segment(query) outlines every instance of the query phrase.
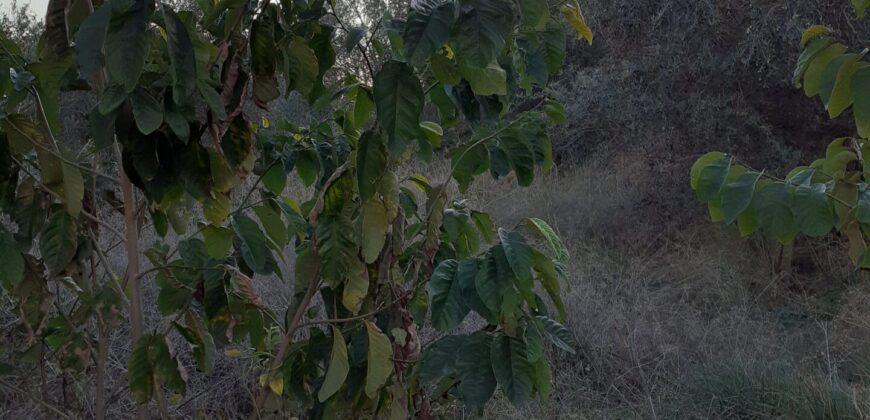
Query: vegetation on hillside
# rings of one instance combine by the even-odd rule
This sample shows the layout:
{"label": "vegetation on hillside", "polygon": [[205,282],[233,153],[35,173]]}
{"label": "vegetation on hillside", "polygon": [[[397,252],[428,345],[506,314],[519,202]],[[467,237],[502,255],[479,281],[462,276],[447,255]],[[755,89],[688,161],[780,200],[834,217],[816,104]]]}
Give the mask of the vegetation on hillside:
{"label": "vegetation on hillside", "polygon": [[[561,284],[558,303],[552,304],[544,282],[533,288],[547,305],[527,306],[532,319],[542,314],[564,326],[563,342],[544,340],[536,360],[550,362],[550,396],[515,405],[517,393],[495,391],[481,412],[486,418],[865,418],[869,410],[870,287],[849,260],[847,238],[834,232],[816,239],[798,235],[788,248],[757,234],[742,238],[736,229],[708,225],[708,207],[699,204],[687,178],[694,160],[710,150],[720,150],[769,175],[785,174],[796,162],[811,162],[832,138],[855,135],[852,118],[829,119],[823,102],[809,99],[791,84],[804,30],[816,24],[830,28],[829,37],[860,51],[870,34],[848,1],[585,0],[582,21],[595,30],[594,42],[566,25],[565,67],[525,89],[515,72],[529,72],[515,54],[496,61],[506,74],[505,125],[527,112],[547,117],[553,161],[527,172],[537,181],[523,188],[523,166],[500,165],[498,151],[488,147],[488,176],[460,177],[443,190],[445,199],[439,250],[428,267],[402,271],[401,290],[429,293],[427,315],[419,317],[421,298],[407,301],[414,335],[387,288],[369,289],[357,315],[348,309],[344,283],[332,295],[328,286],[315,295],[290,348],[294,367],[269,376],[269,369],[301,299],[293,279],[317,229],[300,234],[311,209],[304,201],[343,181],[324,176],[350,160],[350,222],[365,227],[356,154],[368,129],[381,124],[375,98],[376,74],[393,60],[411,63],[407,47],[391,47],[406,34],[410,5],[400,1],[336,2],[318,22],[332,26],[333,65],[321,78],[325,90],[351,86],[321,101],[286,79],[281,56],[276,57],[277,96],[265,110],[257,106],[253,62],[244,105],[235,109],[249,121],[259,161],[229,195],[229,232],[203,218],[215,210],[196,205],[176,215],[159,205],[145,183],[134,215],[142,251],[150,251],[141,262],[143,324],[165,335],[166,350],[183,375],[183,395],[156,362],[147,410],[155,417],[251,417],[258,396],[266,396],[260,415],[331,415],[318,410],[356,392],[355,408],[378,410],[397,407],[399,359],[376,404],[366,394],[369,332],[382,332],[397,355],[399,343],[415,336],[422,345],[421,362],[404,365],[409,409],[426,400],[432,413],[449,419],[482,414],[463,389],[462,370],[428,361],[473,348],[481,333],[510,336],[510,324],[486,319],[487,305],[449,298],[468,266],[487,266],[493,248],[506,247],[489,225],[511,227],[538,251],[551,257]],[[134,352],[123,285],[113,294],[122,303],[104,325],[97,314],[73,336],[47,321],[85,306],[78,287],[95,266],[101,284],[122,283],[128,263],[119,238],[126,233],[124,194],[115,180],[123,172],[113,148],[95,149],[88,116],[101,102],[91,91],[96,80],[69,80],[58,99],[57,143],[72,151],[86,185],[82,209],[103,223],[82,221],[75,261],[92,245],[95,265],[54,277],[48,289],[52,296],[41,334],[43,352],[19,353],[28,339],[15,292],[0,296],[0,325],[8,346],[0,350],[0,413],[5,416],[131,417],[140,405],[130,391],[128,356]],[[488,123],[471,121],[460,110],[447,117],[434,100],[421,112],[421,135],[398,160],[386,141],[387,169],[401,182],[396,215],[422,242],[432,187],[453,176],[456,163],[483,163],[457,154]],[[147,58],[139,88],[162,102],[163,119],[152,135],[177,136],[166,116],[176,106],[172,73],[161,82],[153,70],[172,67],[162,7],[156,6]],[[187,259],[207,261],[216,247],[227,247],[226,264],[199,271],[227,271],[226,291],[232,336],[216,329],[222,318],[205,313],[206,289],[171,294],[199,281]],[[40,20],[23,15],[5,21],[32,23],[7,32],[27,62],[39,61]],[[238,229],[237,208],[263,233],[271,276],[253,272],[256,262]],[[168,2],[190,35],[201,29],[208,5],[236,6],[242,2],[191,2]],[[338,336],[344,341],[348,380],[322,405],[318,397],[332,366],[343,366]],[[203,124],[196,133],[207,151],[214,151],[209,125],[217,120],[207,104],[197,99],[189,122]],[[565,265],[533,228],[542,219],[557,232],[570,259]],[[248,311],[240,315],[238,302],[262,311],[265,338],[252,337]],[[40,152],[33,147],[21,162],[40,185]],[[361,90],[369,93],[371,117],[364,128],[356,127]],[[415,66],[428,103],[430,82],[451,76]],[[288,16],[271,15],[277,52]],[[32,93],[18,112],[41,125]],[[432,288],[409,281],[408,273],[433,271]],[[277,147],[288,133],[315,153]],[[552,2],[548,19],[570,25],[571,19]],[[0,229],[18,233],[17,218],[2,217]],[[36,228],[30,255],[39,259],[41,226]],[[357,255],[372,278],[382,275],[368,264],[363,246]],[[279,161],[290,174],[281,184],[271,163]],[[219,44],[220,35],[199,31],[200,42]],[[66,203],[65,190],[58,188],[45,202]],[[163,354],[161,340],[152,340],[147,356]],[[267,210],[271,207],[287,229],[275,229]],[[395,259],[405,268],[422,257],[406,255]],[[523,49],[508,34],[505,54]],[[482,143],[500,148],[504,131]],[[451,39],[442,57],[458,57]],[[47,208],[45,215],[68,213],[66,207]],[[518,32],[527,17],[518,2]],[[396,235],[384,235],[385,249],[393,247]],[[356,316],[373,316],[377,331]],[[160,212],[166,213],[165,236],[160,235]],[[467,254],[477,236],[480,256]],[[87,352],[76,352],[76,343],[92,343]],[[99,398],[94,384],[102,381],[106,394]],[[346,149],[328,147],[339,136]],[[224,72],[212,72],[211,81],[223,81]],[[140,130],[133,112],[130,130]],[[543,381],[531,388],[541,395]],[[373,194],[383,205],[384,192]],[[354,228],[354,242],[364,235]]]}
{"label": "vegetation on hillside", "polygon": [[[136,417],[151,417],[151,404],[165,418],[185,394],[192,369],[210,376],[222,349],[241,346],[254,354],[258,386],[248,408],[251,418],[297,412],[321,419],[360,415],[432,418],[441,402],[456,400],[479,411],[498,388],[514,405],[551,394],[551,370],[543,352],[546,341],[573,353],[573,335],[557,320],[565,318],[560,286],[569,257],[564,244],[545,221],[531,217],[509,228],[496,227],[489,215],[469,207],[450,187],[454,179],[461,194],[484,172],[528,186],[554,165],[547,125],[565,121],[564,107],[544,94],[549,79],[563,66],[568,30],[591,43],[592,35],[575,1],[551,9],[547,1],[470,0],[413,2],[398,19],[382,10],[373,28],[362,14],[345,20],[334,1],[197,3],[198,13],[147,0],[101,2],[52,0],[32,58],[9,36],[0,37],[3,106],[0,136],[0,208],[8,221],[0,231],[0,282],[18,316],[9,332],[15,343],[4,350],[8,365],[55,366],[80,378],[93,389],[94,403],[85,409],[99,419],[107,416],[106,364],[112,356],[108,337],[122,324],[130,325],[125,394],[137,402]],[[87,144],[77,151],[61,137],[61,94],[67,91],[89,91],[96,102],[88,112]],[[400,167],[429,162],[445,131],[462,123],[473,135],[450,148],[451,170],[442,178],[399,174]],[[252,112],[292,93],[303,97],[315,112],[306,125]],[[273,275],[293,291],[290,303],[276,309],[262,305],[259,283]],[[142,284],[154,276],[160,320],[147,320]],[[337,66],[337,49],[360,52],[363,66]],[[284,195],[291,174],[310,190],[306,198]],[[118,275],[108,256],[124,245],[125,275]],[[169,339],[174,335],[187,342],[187,367]],[[147,228],[157,237],[140,249],[140,234]],[[418,331],[424,327],[440,332],[436,339],[423,340]],[[57,414],[68,415],[42,397],[30,396]],[[476,329],[457,329],[472,313]],[[536,104],[521,110],[511,106],[527,98]],[[104,215],[123,214],[120,226]],[[142,270],[139,256],[145,256],[152,267]],[[436,112],[432,120],[423,120],[426,109]]]}

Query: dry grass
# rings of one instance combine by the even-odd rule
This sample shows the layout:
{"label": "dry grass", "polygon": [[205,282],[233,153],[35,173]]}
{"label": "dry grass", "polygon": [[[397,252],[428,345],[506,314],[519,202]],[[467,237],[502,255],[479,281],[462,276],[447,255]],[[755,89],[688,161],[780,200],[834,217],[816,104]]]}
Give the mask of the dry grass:
{"label": "dry grass", "polygon": [[[648,225],[641,202],[645,196],[642,184],[630,182],[650,175],[644,165],[626,165],[619,159],[611,164],[590,164],[549,178],[525,191],[510,186],[510,181],[498,183],[481,182],[471,195],[476,202],[484,203],[505,225],[527,214],[549,219],[573,251],[567,293],[568,314],[566,322],[580,343],[581,351],[575,356],[553,351],[555,394],[549,402],[534,402],[518,410],[499,399],[487,409],[490,418],[862,418],[869,405],[864,382],[870,360],[866,355],[870,314],[866,303],[869,290],[838,256],[841,244],[805,243],[795,255],[813,254],[814,273],[795,273],[790,277],[773,276],[769,260],[777,248],[760,240],[742,239],[731,229],[711,226],[695,218],[678,230]],[[622,168],[604,177],[603,167]],[[815,282],[828,282],[826,289],[812,288]]]}

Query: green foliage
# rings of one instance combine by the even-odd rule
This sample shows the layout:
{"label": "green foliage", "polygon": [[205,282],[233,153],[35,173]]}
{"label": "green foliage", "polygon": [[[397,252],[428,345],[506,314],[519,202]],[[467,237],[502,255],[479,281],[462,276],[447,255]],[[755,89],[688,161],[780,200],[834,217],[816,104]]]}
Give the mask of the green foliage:
{"label": "green foliage", "polygon": [[[712,221],[732,224],[736,222],[742,235],[749,235],[759,230],[771,239],[789,245],[800,232],[811,237],[825,236],[833,230],[840,231],[849,241],[848,253],[853,262],[862,268],[868,268],[866,232],[870,232],[868,213],[864,198],[870,179],[865,160],[868,156],[870,131],[870,64],[864,58],[864,54],[849,53],[846,46],[835,41],[833,32],[824,26],[815,25],[805,31],[800,42],[803,51],[798,59],[793,81],[809,97],[819,96],[831,118],[837,118],[851,107],[858,136],[836,139],[828,145],[825,156],[808,166],[796,167],[783,180],[763,171],[757,172],[736,163],[734,157],[720,152],[711,152],[699,158],[691,169],[690,182],[700,201],[707,203]],[[864,1],[852,1],[858,17],[863,16],[867,5]]]}
{"label": "green foliage", "polygon": [[[110,2],[74,19],[53,1],[37,60],[29,63],[4,36],[0,64],[13,77],[0,81],[0,167],[0,211],[17,225],[15,234],[0,229],[0,282],[23,314],[20,327],[29,333],[50,323],[53,333],[40,336],[64,365],[101,340],[82,326],[96,325],[108,332],[120,317],[136,318],[137,306],[120,307],[121,281],[103,263],[107,235],[124,236],[100,218],[118,209],[112,193],[120,173],[103,174],[98,167],[120,168],[143,202],[125,203],[141,213],[160,239],[144,252],[153,268],[127,283],[155,278],[157,308],[167,321],[146,327],[127,360],[129,389],[136,402],[165,401],[163,392],[185,393],[187,375],[167,340],[178,333],[200,372],[212,373],[225,346],[242,346],[254,350],[262,389],[253,405],[257,415],[268,398],[290,399],[314,418],[341,411],[360,416],[431,416],[431,401],[457,399],[480,410],[499,388],[515,405],[550,393],[550,371],[545,356],[545,340],[573,352],[573,336],[549,315],[543,292],[562,318],[561,287],[569,254],[553,229],[540,219],[527,219],[513,229],[498,229],[489,215],[467,207],[461,197],[447,196],[453,179],[464,193],[477,176],[512,177],[525,187],[554,166],[548,125],[566,123],[565,107],[547,96],[547,84],[560,69],[566,54],[566,22],[587,42],[593,38],[576,1],[562,7],[562,18],[547,0],[460,0],[412,2],[406,21],[384,17],[390,47],[386,49],[369,29],[338,22],[345,32],[343,49],[363,51],[367,73],[335,76],[334,13],[331,2],[200,2],[201,16],[148,0]],[[88,118],[95,149],[117,148],[119,160],[99,167],[92,153],[69,153],[58,138],[58,97],[65,90],[91,90],[98,100]],[[295,90],[310,103],[317,117],[305,125],[253,116],[247,100],[264,109]],[[293,302],[278,315],[262,305],[257,286],[289,265],[294,268]],[[451,159],[450,175],[439,185],[421,175],[399,176],[412,160],[429,162],[437,148]],[[55,281],[77,294],[75,311],[60,306],[49,316]],[[446,147],[441,138],[461,121],[472,129],[472,137]],[[722,169],[700,169],[706,195],[721,187]],[[291,174],[311,189],[311,197],[284,196]],[[474,311],[486,324],[468,335],[455,332]],[[417,331],[428,324],[446,334],[435,343],[423,343]],[[314,304],[323,305],[324,321],[307,318]],[[532,110],[512,110],[513,104],[534,97]],[[806,230],[819,231],[822,225],[807,222]],[[820,209],[806,208],[809,219]]]}
{"label": "green foliage", "polygon": [[23,279],[24,273],[24,261],[18,248],[18,246],[12,234],[4,231],[0,235],[0,279],[2,279],[2,285],[5,290],[10,291],[20,284]]}
{"label": "green foliage", "polygon": [[409,142],[419,134],[420,115],[423,109],[424,96],[420,81],[408,65],[397,61],[390,61],[385,64],[375,77],[374,88],[374,100],[377,110],[378,123],[383,127],[389,139],[390,151],[395,154],[401,154]]}

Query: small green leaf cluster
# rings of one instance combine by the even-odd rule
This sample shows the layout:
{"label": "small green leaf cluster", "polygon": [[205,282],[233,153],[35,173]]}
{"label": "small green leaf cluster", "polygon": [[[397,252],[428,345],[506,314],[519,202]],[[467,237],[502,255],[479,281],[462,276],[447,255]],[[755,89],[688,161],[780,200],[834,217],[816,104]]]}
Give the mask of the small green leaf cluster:
{"label": "small green leaf cluster", "polygon": [[[691,169],[691,186],[700,201],[706,203],[713,223],[735,224],[744,236],[760,231],[773,240],[789,245],[799,233],[816,238],[835,230],[847,238],[849,258],[860,268],[870,268],[870,253],[867,246],[867,237],[870,232],[870,193],[867,186],[870,181],[870,166],[866,163],[870,153],[870,65],[864,58],[864,53],[848,53],[846,46],[835,41],[830,30],[822,26],[813,26],[805,31],[801,40],[802,51],[796,66],[793,81],[809,97],[819,96],[831,118],[836,118],[851,108],[857,131],[857,137],[838,138],[828,145],[825,156],[806,166],[795,167],[782,180],[764,172],[754,171],[738,163],[735,157],[721,152],[711,152],[699,158]],[[867,6],[866,2],[852,1],[857,14],[862,17]]]}

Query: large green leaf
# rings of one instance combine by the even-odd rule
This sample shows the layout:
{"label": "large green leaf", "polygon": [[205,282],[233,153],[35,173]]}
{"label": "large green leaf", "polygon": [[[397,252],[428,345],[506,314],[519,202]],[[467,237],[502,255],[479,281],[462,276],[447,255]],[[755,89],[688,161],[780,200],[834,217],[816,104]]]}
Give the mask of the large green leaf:
{"label": "large green leaf", "polygon": [[312,91],[315,84],[321,71],[317,53],[311,46],[302,39],[297,37],[293,39],[286,51],[287,57],[285,61],[285,70],[287,81],[287,87],[288,91],[292,89],[307,95]]}
{"label": "large green leaf", "polygon": [[544,32],[540,33],[546,67],[549,73],[553,74],[557,73],[562,66],[567,53],[566,32],[563,26],[555,22],[549,22]]}
{"label": "large green leaf", "polygon": [[[445,55],[439,54],[432,55],[429,62],[432,73],[436,80],[446,85],[456,85],[460,83],[462,77],[457,64],[454,59],[446,57]],[[443,89],[439,89],[437,93],[433,91],[433,95],[439,94],[444,92]],[[433,103],[439,102],[434,98],[431,99]]]}
{"label": "large green leaf", "polygon": [[18,245],[14,237],[11,233],[4,231],[0,231],[0,284],[9,292],[20,284],[23,279],[24,271],[24,260],[18,247]]}
{"label": "large green leaf", "polygon": [[316,230],[318,249],[318,253],[321,259],[321,270],[323,279],[330,287],[335,288],[345,279],[350,270],[352,258],[356,257],[358,247],[356,245],[353,225],[344,215],[323,215],[318,220]]}
{"label": "large green leaf", "polygon": [[478,294],[482,300],[491,311],[498,312],[501,310],[501,305],[504,293],[513,283],[514,274],[505,254],[502,245],[497,245],[491,248],[484,259],[476,278],[475,282]]}
{"label": "large green leaf", "polygon": [[372,97],[372,95],[366,87],[358,86],[354,91],[354,107],[353,111],[354,119],[354,127],[358,129],[364,128],[368,123],[372,116],[371,113],[374,108],[374,103]]}
{"label": "large green leaf", "polygon": [[457,389],[459,398],[466,404],[473,407],[482,407],[491,397],[496,388],[497,382],[493,372],[493,366],[491,358],[492,337],[484,332],[478,332],[469,336],[458,351],[454,353],[456,370],[459,374],[460,382]]}
{"label": "large green leaf", "polygon": [[186,387],[186,373],[182,372],[181,368],[177,359],[170,351],[166,338],[165,336],[154,335],[151,344],[149,353],[151,360],[153,370],[158,380],[168,388],[182,395],[184,394]]}
{"label": "large green leaf", "polygon": [[867,9],[870,8],[870,0],[851,0],[852,5],[855,10],[856,14],[859,18],[863,18]]}
{"label": "large green leaf", "polygon": [[361,246],[362,254],[366,263],[372,263],[377,260],[386,241],[386,236],[389,223],[387,216],[382,200],[370,200],[362,206],[360,222],[361,224]]}
{"label": "large green leaf", "polygon": [[181,370],[177,359],[171,354],[165,337],[151,334],[140,337],[135,344],[128,363],[128,379],[131,391],[135,400],[141,403],[148,402],[155,391],[162,392],[159,388],[155,389],[155,383],[159,386],[160,382],[180,394],[184,393],[186,386],[185,374]]}
{"label": "large green leaf", "polygon": [[724,223],[729,224],[733,223],[743,211],[747,209],[751,203],[756,184],[762,174],[753,172],[743,174],[735,180],[726,184],[722,190],[722,203]]}
{"label": "large green leaf", "polygon": [[471,86],[475,94],[484,96],[493,95],[507,95],[507,76],[505,70],[501,68],[498,63],[493,62],[484,67],[470,66],[462,66],[462,73]]}
{"label": "large green leaf", "polygon": [[133,113],[138,129],[144,134],[150,134],[159,128],[163,121],[163,108],[161,104],[149,94],[142,90],[138,90],[131,96],[131,101]]}
{"label": "large green leaf", "polygon": [[75,37],[76,61],[83,79],[89,79],[104,66],[103,48],[112,12],[112,5],[104,5],[96,10],[82,22]]}
{"label": "large green leaf", "polygon": [[377,112],[377,120],[389,137],[390,151],[397,153],[403,152],[408,144],[420,134],[419,124],[424,102],[424,94],[418,78],[407,64],[396,61],[386,62],[375,77],[374,86],[374,96]]}
{"label": "large green leaf", "polygon": [[528,222],[535,232],[549,244],[557,261],[563,264],[567,263],[570,257],[570,255],[567,248],[551,226],[541,219],[535,218],[527,218]]}
{"label": "large green leaf", "polygon": [[389,339],[375,324],[370,321],[366,320],[365,324],[368,340],[367,365],[365,385],[365,392],[368,397],[373,399],[377,397],[378,390],[384,385],[393,372],[392,355],[393,357],[392,346]]}
{"label": "large green leaf", "polygon": [[199,370],[209,375],[214,369],[216,349],[213,337],[203,323],[188,312],[186,319],[187,319],[188,326],[183,326],[176,322],[174,324],[178,330],[191,346],[193,351],[194,359],[196,360]]}
{"label": "large green leaf", "polygon": [[[819,97],[825,105],[826,109],[830,111],[830,107],[837,81],[842,69],[846,73],[857,63],[861,56],[857,54],[842,54],[832,60],[822,73],[819,89]],[[838,106],[848,106],[848,103],[842,105],[843,100],[851,100],[848,89],[844,93],[841,85],[838,94],[838,102],[842,103]]]}
{"label": "large green leaf", "polygon": [[242,253],[243,257],[250,268],[259,273],[264,271],[267,265],[269,252],[265,235],[256,222],[242,214],[238,214],[233,217],[233,227],[237,235],[241,240],[243,246],[248,251]]}
{"label": "large green leaf", "polygon": [[115,110],[127,99],[129,94],[124,86],[117,84],[112,84],[104,90],[100,98],[100,101],[97,107],[98,112],[103,115],[109,115]]}
{"label": "large green leaf", "polygon": [[508,261],[515,275],[519,278],[527,278],[530,274],[533,263],[533,259],[532,250],[526,242],[522,235],[516,231],[509,231],[499,228],[498,235]]}
{"label": "large green leaf", "polygon": [[834,216],[833,209],[827,197],[824,184],[816,184],[812,186],[798,186],[795,190],[792,204],[792,208],[797,224],[805,235],[816,237],[823,236],[830,232],[834,225]]}
{"label": "large green leaf", "polygon": [[532,132],[521,127],[515,127],[504,131],[498,136],[499,142],[507,157],[511,167],[514,171],[519,185],[524,186],[530,186],[534,180],[534,169],[536,161],[535,148],[531,142],[534,140]]}
{"label": "large green leaf", "polygon": [[264,186],[268,191],[277,196],[280,196],[286,187],[287,179],[287,175],[283,166],[280,161],[271,166],[263,175],[262,181]]}
{"label": "large green leaf", "polygon": [[771,238],[784,243],[790,243],[801,229],[796,222],[791,207],[791,186],[780,182],[773,182],[760,187],[756,192],[753,204],[757,221],[759,225]]}
{"label": "large green leaf", "polygon": [[797,65],[795,69],[792,81],[795,85],[799,85],[801,82],[807,69],[814,58],[828,46],[833,42],[829,37],[816,37],[807,44],[799,57]]}
{"label": "large green leaf", "polygon": [[550,341],[559,348],[569,353],[574,354],[576,350],[577,344],[572,333],[561,324],[554,320],[542,315],[540,315],[535,317],[542,325],[545,332]]}
{"label": "large green leaf", "polygon": [[421,382],[425,384],[437,381],[450,374],[456,370],[456,366],[457,356],[466,340],[466,336],[456,335],[446,335],[425,348],[421,359],[420,378]]}
{"label": "large green leaf", "polygon": [[727,178],[731,164],[731,159],[728,157],[722,157],[701,168],[697,180],[695,191],[700,201],[706,203],[714,199],[719,193]]}
{"label": "large green leaf", "polygon": [[538,276],[538,279],[552,301],[558,312],[560,319],[564,318],[565,312],[565,306],[561,296],[561,287],[559,281],[559,272],[556,268],[555,264],[545,255],[536,251],[534,253],[534,269]]}
{"label": "large green leaf", "polygon": [[377,190],[378,183],[380,182],[387,165],[386,144],[382,131],[377,129],[373,129],[364,133],[359,140],[359,149],[357,155],[357,178],[360,198],[364,203],[372,198]]}
{"label": "large green leaf", "polygon": [[[82,208],[82,202],[84,198],[84,181],[80,170],[75,166],[69,163],[64,162],[62,165],[63,183],[64,203],[68,213],[74,218],[78,217]],[[63,154],[67,161],[74,161],[74,156],[70,153],[64,150]]]}
{"label": "large green leaf", "polygon": [[518,3],[523,25],[527,27],[538,28],[546,24],[549,19],[549,5],[547,0],[519,0]]}
{"label": "large green leaf", "polygon": [[40,236],[40,252],[44,261],[51,272],[56,274],[62,271],[73,258],[75,255],[77,246],[76,227],[75,220],[67,212],[61,211],[54,211],[49,218],[44,226]]}
{"label": "large green leaf", "polygon": [[851,94],[851,86],[852,80],[856,71],[867,65],[858,61],[860,55],[850,55],[851,57],[838,69],[834,83],[831,89],[830,97],[826,102],[826,106],[830,118],[836,118],[842,114],[853,102]]}
{"label": "large green leaf", "polygon": [[491,348],[491,362],[494,375],[503,392],[511,403],[518,406],[528,400],[532,393],[534,382],[535,372],[534,367],[527,358],[527,351],[525,343],[520,339],[499,334],[493,338]]}
{"label": "large green leaf", "polygon": [[331,356],[330,360],[323,384],[318,392],[318,401],[324,402],[337,392],[341,387],[347,377],[349,370],[347,346],[344,338],[341,332],[337,327],[332,326],[333,336],[333,342]]}
{"label": "large green leaf", "polygon": [[187,28],[171,8],[167,4],[162,4],[162,10],[168,39],[167,48],[171,64],[170,71],[173,81],[173,99],[175,103],[180,104],[186,101],[197,89],[197,78],[196,59],[190,35]]}
{"label": "large green leaf", "polygon": [[255,100],[259,106],[264,107],[271,101],[277,98],[280,94],[278,83],[275,73],[277,69],[277,47],[275,42],[274,25],[269,13],[264,13],[252,23],[250,43],[251,47],[251,60],[254,79],[253,86],[253,92]]}
{"label": "large green leaf", "polygon": [[701,172],[705,168],[714,162],[726,157],[725,153],[719,152],[709,152],[696,160],[691,169],[690,176],[690,183],[692,190],[697,190]]}
{"label": "large green leaf", "polygon": [[856,203],[853,210],[853,214],[855,218],[860,224],[870,226],[870,191],[866,190],[860,192]]}
{"label": "large green leaf", "polygon": [[434,328],[444,331],[452,329],[459,325],[470,310],[463,300],[461,283],[457,276],[457,270],[460,264],[455,260],[447,260],[440,263],[433,273],[430,283],[431,292],[432,324]]}
{"label": "large green leaf", "polygon": [[286,225],[281,217],[280,213],[270,206],[262,205],[253,208],[254,211],[269,239],[277,246],[276,252],[281,252],[286,245],[289,239]]}
{"label": "large green leaf", "polygon": [[113,9],[105,46],[107,67],[111,76],[112,80],[124,86],[127,92],[133,92],[143,71],[146,55],[146,27],[152,12],[153,2],[146,0],[133,0],[128,2],[119,1],[110,3]]}
{"label": "large green leaf", "polygon": [[456,273],[456,280],[459,284],[463,302],[469,309],[475,311],[489,322],[493,324],[497,322],[496,315],[483,301],[477,291],[476,280],[480,266],[480,261],[477,259],[465,259],[460,261]]}
{"label": "large green leaf", "polygon": [[135,343],[132,351],[129,357],[127,373],[130,390],[134,399],[141,403],[149,401],[154,391],[154,383],[153,378],[154,372],[149,355],[152,336],[147,335],[142,337]]}
{"label": "large green leaf", "polygon": [[546,55],[547,51],[540,34],[537,32],[525,30],[516,35],[516,47],[513,52],[513,60],[514,68],[519,77],[518,85],[530,93],[534,86],[546,86],[549,79],[549,74]]}
{"label": "large green leaf", "polygon": [[549,399],[552,392],[552,373],[548,361],[544,358],[539,358],[534,364],[535,373],[534,382],[534,386],[535,390],[539,395],[541,399],[545,400]]}
{"label": "large green leaf", "polygon": [[411,64],[417,67],[421,67],[431,55],[440,49],[449,38],[455,17],[455,10],[453,2],[447,2],[439,5],[439,0],[422,0],[411,4],[411,11],[408,16],[403,36],[405,51],[405,56]]}
{"label": "large green leaf", "polygon": [[460,192],[465,192],[470,185],[474,177],[483,173],[490,167],[490,156],[488,151],[486,145],[474,140],[483,134],[476,131],[472,138],[472,144],[462,146],[453,151],[451,155],[452,165],[452,173],[458,184]]}
{"label": "large green leaf", "polygon": [[356,26],[348,29],[347,34],[345,40],[345,48],[346,52],[351,52],[358,45],[365,35],[368,29],[364,26]]}
{"label": "large green leaf", "polygon": [[818,53],[812,60],[807,68],[803,78],[803,85],[805,94],[810,97],[819,94],[822,84],[822,77],[829,64],[836,58],[843,54],[846,50],[845,46],[841,44],[833,44]]}
{"label": "large green leaf", "polygon": [[216,118],[222,120],[226,118],[226,109],[220,94],[217,93],[214,88],[204,83],[200,82],[196,84],[200,93],[208,107],[214,114]]}
{"label": "large green leaf", "polygon": [[851,81],[851,86],[850,86],[854,117],[859,135],[863,138],[870,138],[870,66],[864,66],[856,71]]}
{"label": "large green leaf", "polygon": [[495,60],[504,47],[504,36],[506,32],[512,29],[512,22],[513,12],[510,3],[502,0],[476,0],[467,2],[471,7],[464,7],[458,20],[456,34],[452,40],[453,47],[459,60],[469,66],[484,67]]}
{"label": "large green leaf", "polygon": [[350,271],[342,293],[342,303],[352,314],[358,314],[367,295],[370,284],[368,270],[365,264],[357,259],[353,259],[351,265]]}
{"label": "large green leaf", "polygon": [[527,351],[527,359],[533,363],[544,358],[544,327],[537,319],[532,318],[527,320],[527,322],[522,334],[522,340],[526,343]]}

